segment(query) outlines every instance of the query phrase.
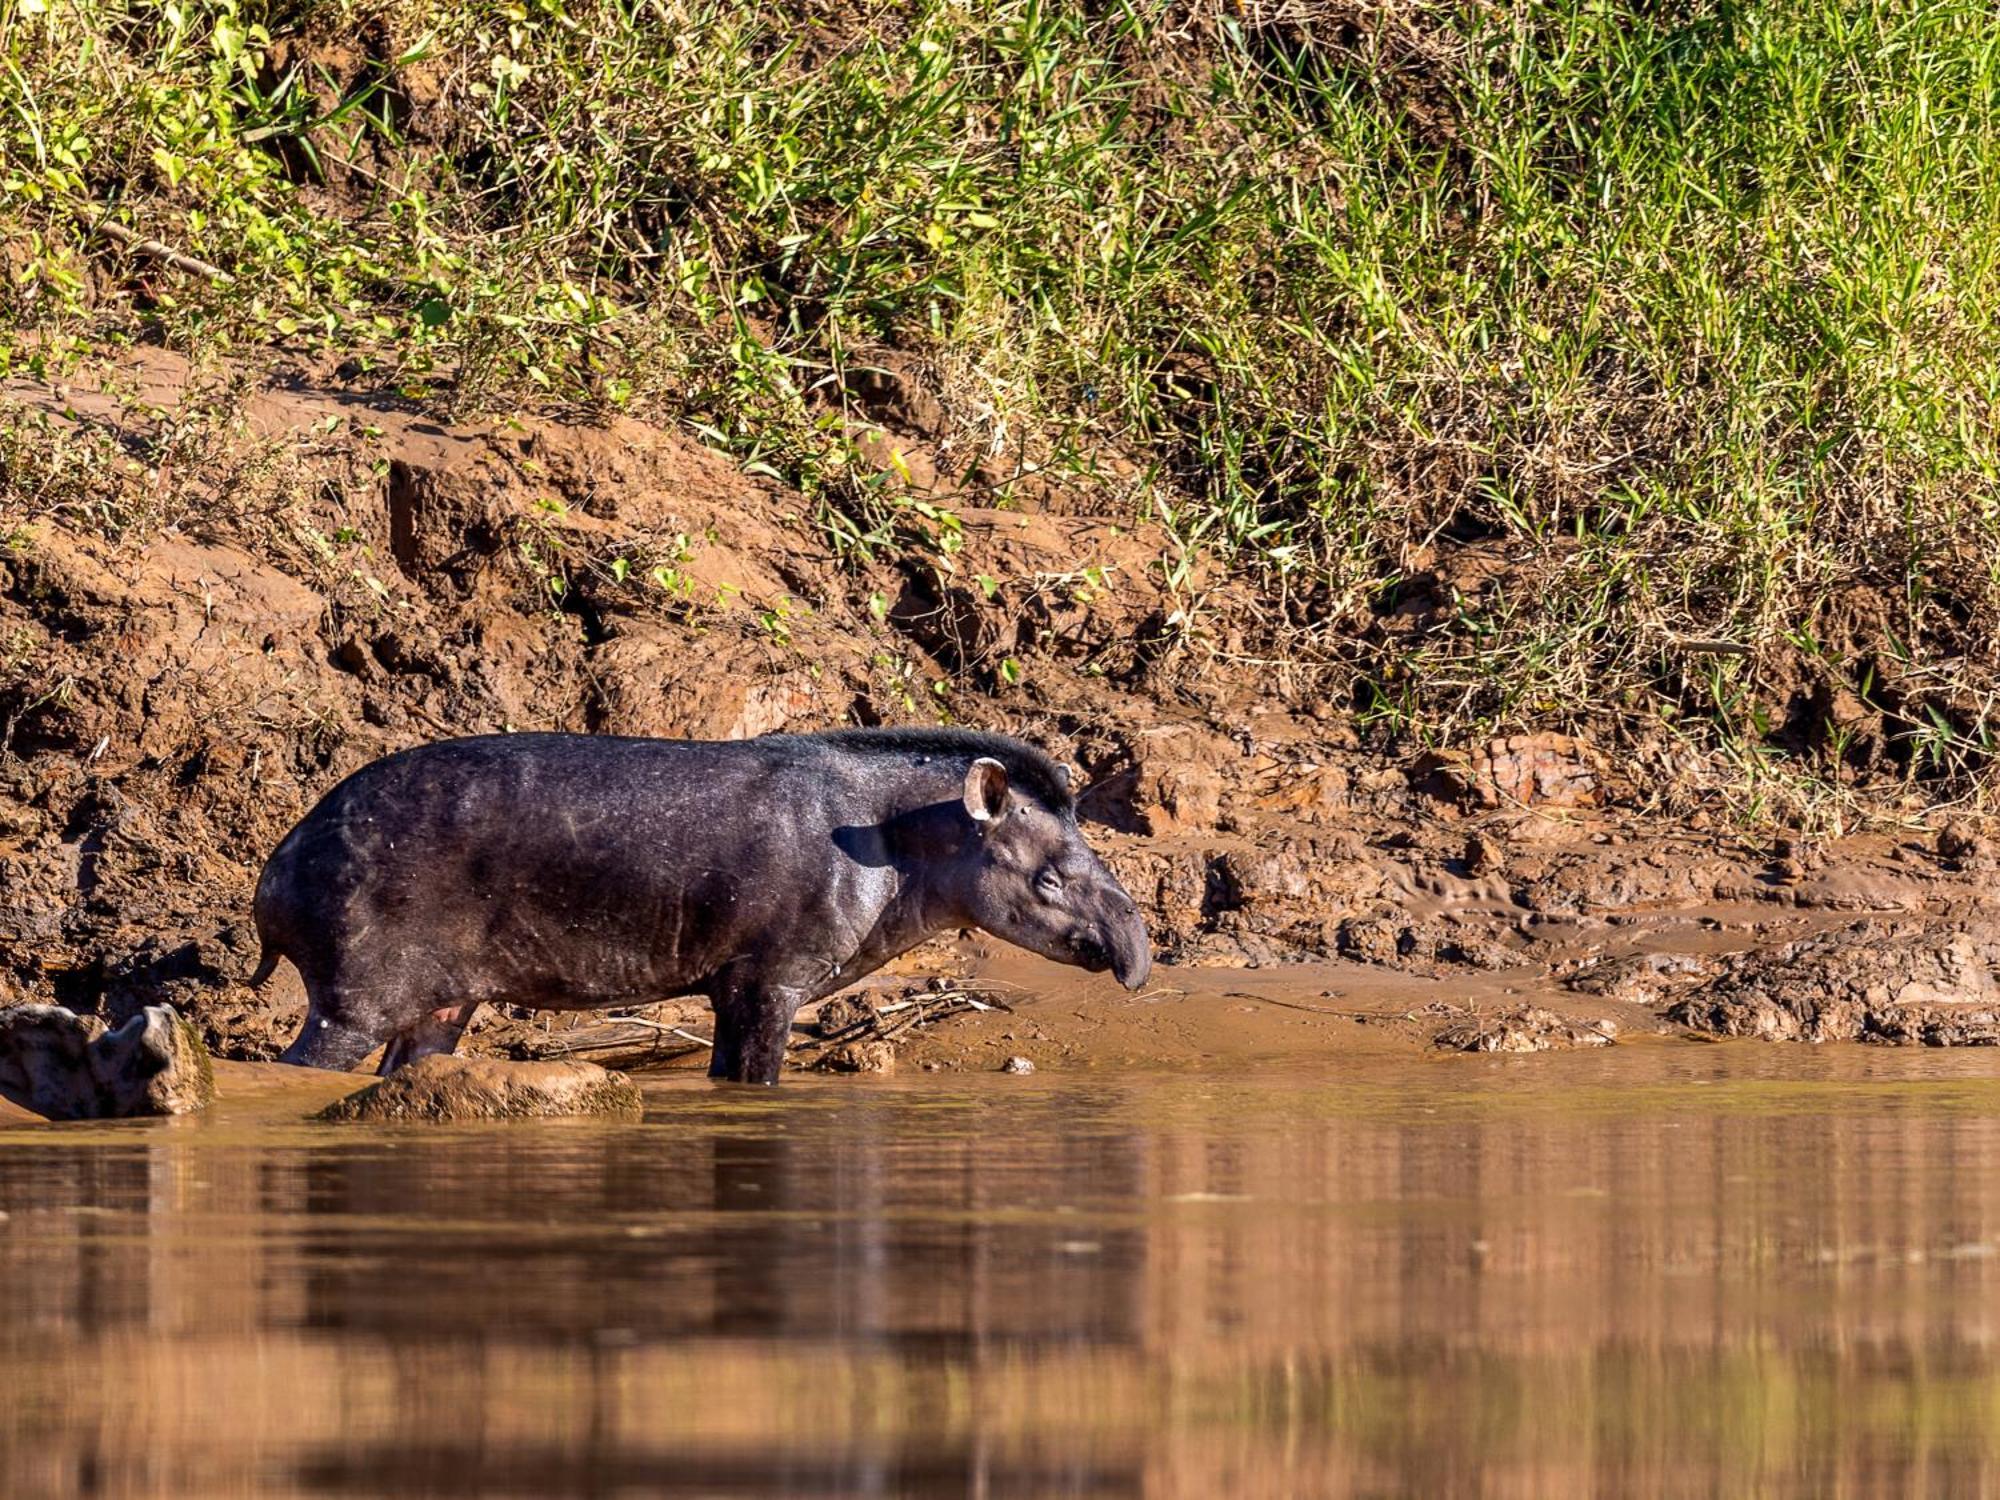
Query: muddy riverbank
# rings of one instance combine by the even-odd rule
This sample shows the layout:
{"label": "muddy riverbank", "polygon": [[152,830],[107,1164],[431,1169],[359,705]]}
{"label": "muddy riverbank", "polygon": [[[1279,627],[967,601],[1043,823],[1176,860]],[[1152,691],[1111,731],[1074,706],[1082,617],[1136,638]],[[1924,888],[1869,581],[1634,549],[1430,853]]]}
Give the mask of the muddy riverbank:
{"label": "muddy riverbank", "polygon": [[[535,419],[450,425],[317,367],[203,371],[155,349],[93,367],[59,386],[16,381],[0,397],[48,450],[44,500],[0,529],[0,997],[52,1000],[116,1020],[161,999],[194,1019],[223,1058],[268,1059],[295,1033],[303,998],[289,969],[261,996],[242,985],[256,958],[248,904],[257,869],[282,832],[339,778],[375,756],[426,738],[531,728],[724,737],[840,724],[950,719],[1028,736],[1080,770],[1087,832],[1144,907],[1162,964],[1153,988],[1132,1000],[961,939],[912,954],[868,994],[900,1006],[933,977],[1010,1004],[891,1012],[849,1038],[892,1036],[905,1066],[976,1067],[1009,1047],[1048,1067],[1299,1056],[1372,1045],[1589,1046],[1665,1027],[1782,1039],[1966,1043],[1994,1041],[1995,843],[1980,817],[1875,793],[1827,801],[1795,828],[1757,815],[1676,738],[1629,729],[1416,747],[1254,647],[1255,601],[1174,554],[1159,528],[1073,511],[1053,480],[1000,509],[919,507],[893,555],[836,558],[802,497],[731,465],[682,434],[620,418],[596,428]],[[572,1019],[487,1013],[468,1045],[528,1056]],[[635,1020],[659,1058],[699,1050],[705,1017],[683,1006]]]}

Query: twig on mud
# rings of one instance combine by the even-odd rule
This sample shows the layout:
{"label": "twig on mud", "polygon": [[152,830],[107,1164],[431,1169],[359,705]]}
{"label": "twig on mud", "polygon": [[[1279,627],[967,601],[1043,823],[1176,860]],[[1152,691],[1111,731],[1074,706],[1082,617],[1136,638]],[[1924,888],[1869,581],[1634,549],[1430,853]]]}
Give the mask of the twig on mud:
{"label": "twig on mud", "polygon": [[1235,998],[1357,1021],[1388,1018],[1383,1013],[1363,1011],[1346,1010],[1316,1005],[1306,1002],[1284,1000],[1248,992],[1225,992],[1225,998]]}
{"label": "twig on mud", "polygon": [[917,994],[912,998],[867,1007],[867,1014],[830,1034],[795,1036],[788,1044],[788,1051],[825,1050],[839,1044],[873,1040],[892,1041],[907,1032],[961,1010],[1012,1013],[1012,1007],[994,997],[978,998],[963,989],[946,989]]}
{"label": "twig on mud", "polygon": [[[978,1000],[967,992],[950,992],[930,997],[939,1001],[957,1001],[976,1011],[990,1012],[1004,1007]],[[921,1007],[923,1003],[912,999],[876,1007],[877,1015],[887,1015]]]}
{"label": "twig on mud", "polygon": [[915,1006],[912,1014],[886,1026],[877,1027],[876,1036],[879,1040],[890,1041],[932,1018],[930,1008],[920,1003]]}
{"label": "twig on mud", "polygon": [[601,1052],[640,1046],[642,1038],[632,1035],[632,1028],[654,1033],[657,1037],[672,1036],[704,1048],[712,1049],[713,1042],[677,1026],[643,1017],[615,1017],[603,1025],[585,1027],[569,1033],[559,1040],[550,1040],[527,1049],[530,1055],[537,1057],[560,1057],[578,1053]]}
{"label": "twig on mud", "polygon": [[616,1024],[636,1025],[679,1037],[706,1047],[713,1047],[712,1041],[702,1038],[675,1025],[659,1022],[645,1017],[629,1016],[616,1018]]}

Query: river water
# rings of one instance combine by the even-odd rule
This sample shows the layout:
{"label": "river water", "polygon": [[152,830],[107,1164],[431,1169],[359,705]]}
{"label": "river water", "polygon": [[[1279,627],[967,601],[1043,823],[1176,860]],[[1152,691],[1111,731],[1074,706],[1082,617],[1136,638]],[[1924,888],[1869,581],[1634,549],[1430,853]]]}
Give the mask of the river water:
{"label": "river water", "polygon": [[1591,1053],[1502,1059],[1375,1056],[1233,1078],[1179,1071],[791,1081],[766,1093],[675,1077],[650,1083],[643,1126],[545,1123],[399,1129],[298,1125],[263,1095],[192,1121],[0,1130],[0,1495],[453,1496],[1973,1495],[2000,1492],[2000,1067],[1993,1054],[1648,1042]]}

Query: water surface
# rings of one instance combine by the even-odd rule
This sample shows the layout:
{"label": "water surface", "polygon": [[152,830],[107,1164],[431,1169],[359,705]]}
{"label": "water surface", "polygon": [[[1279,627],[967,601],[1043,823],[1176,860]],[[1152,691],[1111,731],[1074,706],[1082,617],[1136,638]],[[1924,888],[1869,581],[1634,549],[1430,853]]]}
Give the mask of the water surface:
{"label": "water surface", "polygon": [[1595,1053],[1513,1059],[1376,1057],[1242,1077],[1141,1073],[791,1081],[773,1093],[658,1080],[643,1126],[321,1127],[274,1120],[269,1100],[225,1102],[201,1121],[0,1129],[0,1495],[543,1496],[1890,1495],[2000,1491],[2000,1055],[1650,1042]]}

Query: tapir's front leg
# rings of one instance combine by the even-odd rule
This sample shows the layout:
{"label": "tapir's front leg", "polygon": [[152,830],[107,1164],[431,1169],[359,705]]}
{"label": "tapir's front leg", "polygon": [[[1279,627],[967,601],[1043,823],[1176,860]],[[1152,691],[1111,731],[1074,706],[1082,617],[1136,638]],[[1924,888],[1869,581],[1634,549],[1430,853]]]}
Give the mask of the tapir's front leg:
{"label": "tapir's front leg", "polygon": [[714,992],[715,1036],[709,1076],[713,1079],[774,1085],[780,1080],[793,1020],[808,994],[796,986],[777,984],[755,974],[731,974],[720,978]]}

